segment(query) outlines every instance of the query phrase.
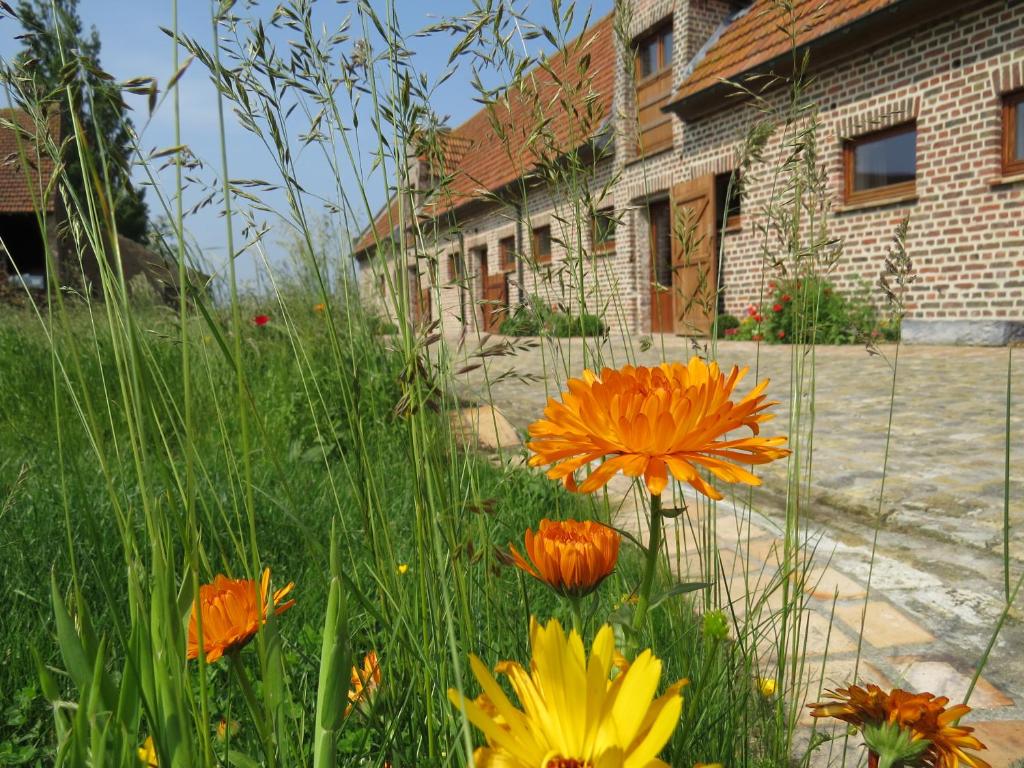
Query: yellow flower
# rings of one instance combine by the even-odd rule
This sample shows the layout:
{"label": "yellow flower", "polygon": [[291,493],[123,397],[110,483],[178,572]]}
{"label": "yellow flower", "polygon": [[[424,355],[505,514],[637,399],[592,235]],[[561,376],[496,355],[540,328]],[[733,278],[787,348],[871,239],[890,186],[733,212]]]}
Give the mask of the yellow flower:
{"label": "yellow flower", "polygon": [[375,650],[371,650],[364,657],[362,670],[353,665],[350,677],[351,688],[348,693],[348,698],[350,702],[345,711],[346,716],[350,713],[354,706],[358,706],[364,714],[368,714],[374,696],[381,682],[381,671]]}
{"label": "yellow flower", "polygon": [[776,693],[777,687],[777,681],[773,678],[760,678],[758,684],[758,686],[761,694],[766,698],[770,698]]}
{"label": "yellow flower", "polygon": [[313,311],[319,314],[324,312],[327,306],[323,303],[318,303],[313,305]]}
{"label": "yellow flower", "polygon": [[[245,579],[229,579],[222,575],[217,575],[212,584],[202,585],[192,611],[188,630],[187,659],[197,659],[199,654],[198,640],[197,609],[202,617],[203,642],[207,663],[214,663],[224,654],[241,649],[255,636],[265,619],[270,606],[267,601],[270,581],[270,571],[266,568],[259,583]],[[292,582],[273,593],[272,599],[276,614],[280,614],[294,605],[294,599],[283,604],[279,603],[295,587]]]}
{"label": "yellow flower", "polygon": [[867,729],[882,725],[894,725],[909,733],[911,741],[929,740],[930,745],[922,756],[922,765],[934,768],[957,768],[961,763],[972,768],[989,768],[989,764],[975,755],[967,753],[965,749],[977,750],[986,748],[972,733],[972,727],[958,725],[959,720],[971,710],[969,706],[961,704],[946,709],[949,699],[928,693],[914,694],[897,688],[887,693],[876,685],[868,684],[865,689],[856,685],[825,693],[832,701],[808,704],[812,717],[834,717],[864,730],[869,749],[869,765],[878,763],[877,750],[873,749]]}
{"label": "yellow flower", "polygon": [[406,563],[402,563],[397,566],[397,570],[400,575],[403,575],[407,573],[409,569],[409,565]]}
{"label": "yellow flower", "polygon": [[615,660],[614,632],[608,624],[599,629],[588,659],[581,638],[574,630],[568,637],[556,619],[543,626],[532,618],[530,631],[532,656],[529,672],[516,662],[500,662],[495,671],[506,676],[519,701],[520,709],[508,698],[494,676],[475,655],[470,657],[471,667],[484,692],[476,702],[450,688],[449,697],[456,706],[464,708],[468,719],[484,733],[488,745],[477,750],[473,757],[479,768],[669,768],[657,755],[669,740],[681,715],[683,679],[671,685],[661,697],[653,698],[661,676],[661,662],[645,649],[626,669],[610,679]]}
{"label": "yellow flower", "polygon": [[536,534],[528,528],[525,537],[525,550],[530,562],[523,558],[514,547],[510,547],[513,562],[517,567],[546,584],[559,594],[571,597],[579,597],[590,593],[614,570],[617,560],[621,537],[615,530],[595,522],[570,520],[559,522],[543,519]]}
{"label": "yellow flower", "polygon": [[159,768],[158,756],[152,736],[147,736],[142,747],[138,748],[137,752],[139,761],[147,768]]}
{"label": "yellow flower", "polygon": [[719,763],[695,763],[693,768],[723,768],[723,764]]}
{"label": "yellow flower", "polygon": [[[788,455],[784,437],[758,437],[760,424],[774,417],[764,410],[777,403],[765,400],[766,379],[743,398],[733,402],[733,390],[747,372],[734,366],[727,377],[713,361],[710,365],[695,355],[686,365],[665,363],[653,368],[627,366],[619,370],[605,368],[599,376],[586,369],[580,379],[571,379],[560,403],[550,398],[543,417],[529,426],[531,466],[552,465],[547,473],[550,478],[562,480],[568,489],[584,493],[599,490],[620,470],[630,477],[644,477],[650,493],[659,495],[667,485],[669,473],[712,499],[722,499],[722,494],[704,480],[698,469],[705,468],[722,481],[759,485],[760,479],[736,464],[763,464]],[[577,488],[575,473],[596,459],[603,462]],[[754,436],[724,439],[729,432],[749,427]]]}

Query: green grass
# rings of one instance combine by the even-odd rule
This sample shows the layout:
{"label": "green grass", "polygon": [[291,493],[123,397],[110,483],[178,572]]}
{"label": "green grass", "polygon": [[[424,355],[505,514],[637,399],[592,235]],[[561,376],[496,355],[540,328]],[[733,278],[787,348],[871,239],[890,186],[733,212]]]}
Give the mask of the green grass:
{"label": "green grass", "polygon": [[[348,339],[358,345],[357,410],[347,409],[327,338],[327,319],[310,311],[304,298],[291,303],[291,327],[275,316],[266,328],[243,327],[247,388],[252,396],[252,474],[260,555],[278,583],[294,581],[297,606],[278,620],[293,705],[287,717],[300,736],[298,750],[308,756],[324,608],[331,572],[328,541],[335,523],[350,605],[349,636],[354,657],[375,648],[381,656],[386,682],[371,721],[346,720],[339,739],[343,756],[385,755],[400,765],[422,761],[434,738],[439,752],[457,753],[458,723],[442,692],[454,683],[439,611],[457,620],[460,657],[472,651],[488,661],[527,658],[528,615],[571,617],[547,590],[499,561],[494,554],[542,519],[603,514],[590,500],[568,494],[537,471],[499,467],[482,455],[462,452],[443,478],[445,504],[431,511],[440,532],[441,574],[433,554],[419,550],[408,415],[394,412],[401,398],[401,357],[371,337]],[[0,325],[0,365],[12,373],[0,430],[0,485],[7,499],[0,596],[7,608],[0,640],[0,689],[34,691],[16,708],[26,722],[6,723],[0,742],[29,743],[15,764],[31,764],[54,749],[49,713],[39,698],[33,652],[54,670],[65,667],[54,636],[48,573],[64,588],[72,582],[71,553],[92,625],[112,643],[107,666],[117,670],[132,612],[125,590],[124,569],[152,564],[146,549],[126,557],[124,541],[145,542],[146,522],[139,510],[139,481],[123,451],[128,419],[108,385],[117,377],[113,342],[102,328],[92,333],[85,307],[68,311],[68,329],[52,337],[61,360],[77,359],[76,380],[53,388],[50,345],[36,318],[8,314]],[[656,646],[667,662],[665,679],[691,678],[690,703],[673,752],[686,761],[740,760],[740,753],[755,746],[735,741],[738,727],[751,716],[737,702],[757,703],[753,671],[734,643],[708,640],[689,599],[676,598],[656,612]],[[234,512],[239,450],[237,412],[225,406],[234,373],[214,339],[196,320],[192,416],[199,425],[188,445],[200,470],[196,491],[205,579],[216,571],[240,576],[246,572],[244,520]],[[160,310],[135,317],[145,342],[146,375],[173,394],[182,387],[174,319]],[[260,751],[224,664],[209,670],[211,729],[221,717],[243,721],[236,745],[252,756]],[[145,469],[149,491],[173,531],[187,526],[168,462],[183,464],[179,451],[170,450]],[[638,583],[643,558],[633,549],[587,608],[592,631]],[[72,417],[78,402],[105,406],[91,432]],[[172,435],[176,403],[168,400],[166,411],[152,414],[150,429]],[[456,593],[439,609],[436,580],[455,573]],[[432,434],[442,445],[448,438],[445,416],[431,413]],[[301,385],[314,379],[320,394],[313,408]],[[110,464],[107,477],[97,471],[97,448]],[[185,556],[180,544],[173,545],[176,559]],[[363,333],[357,323],[344,336]],[[131,530],[118,528],[121,515]]]}

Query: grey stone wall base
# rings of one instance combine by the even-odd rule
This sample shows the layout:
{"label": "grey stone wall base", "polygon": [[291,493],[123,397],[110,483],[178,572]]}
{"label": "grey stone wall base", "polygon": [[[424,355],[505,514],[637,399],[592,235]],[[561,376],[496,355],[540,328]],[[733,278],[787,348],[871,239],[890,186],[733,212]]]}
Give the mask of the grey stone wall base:
{"label": "grey stone wall base", "polygon": [[902,323],[902,341],[908,344],[962,345],[973,346],[1004,346],[1011,343],[1024,342],[1024,320],[928,320],[907,318]]}

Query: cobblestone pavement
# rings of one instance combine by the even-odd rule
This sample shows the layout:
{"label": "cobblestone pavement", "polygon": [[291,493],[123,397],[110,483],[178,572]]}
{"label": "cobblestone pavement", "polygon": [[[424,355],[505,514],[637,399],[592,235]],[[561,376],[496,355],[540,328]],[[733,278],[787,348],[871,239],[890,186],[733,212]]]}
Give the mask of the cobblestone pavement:
{"label": "cobblestone pavement", "polygon": [[[852,681],[870,570],[870,582],[857,680],[933,691],[961,701],[1004,608],[1003,533],[1007,365],[1007,349],[908,347],[900,349],[890,447],[876,557],[871,558],[886,441],[895,347],[882,348],[884,357],[870,357],[862,347],[818,347],[813,351],[814,395],[801,401],[803,423],[814,422],[810,486],[803,503],[802,537],[814,555],[793,582],[806,596],[803,626],[808,661],[801,676],[809,694]],[[718,585],[740,619],[750,615],[764,628],[762,653],[768,662],[778,629],[772,610],[781,604],[780,560],[786,466],[778,461],[764,473],[765,484],[749,496],[717,504],[716,526],[720,561]],[[976,710],[969,719],[990,748],[985,757],[997,768],[1024,757],[1024,595],[1012,609],[969,702]],[[462,395],[490,400],[521,430],[540,415],[547,395],[557,396],[566,369],[577,374],[584,366],[581,342],[546,343],[510,356],[488,358],[488,370],[478,369],[461,378]],[[773,380],[768,392],[780,402],[777,419],[766,426],[765,435],[790,431],[790,390],[797,364],[787,347],[731,342],[718,346],[721,363],[747,365],[752,370],[740,390],[767,375]],[[1024,361],[1016,361],[1012,381],[1010,517],[1011,577],[1020,578],[1024,563]],[[631,357],[623,340],[608,341],[587,355],[592,362],[597,352],[608,365],[683,360],[693,352],[688,340],[670,337]],[[674,520],[668,541],[675,544],[674,568],[681,578],[699,577],[707,566],[696,543],[709,515]],[[618,519],[636,529],[644,526],[624,477],[612,489],[624,502]]]}

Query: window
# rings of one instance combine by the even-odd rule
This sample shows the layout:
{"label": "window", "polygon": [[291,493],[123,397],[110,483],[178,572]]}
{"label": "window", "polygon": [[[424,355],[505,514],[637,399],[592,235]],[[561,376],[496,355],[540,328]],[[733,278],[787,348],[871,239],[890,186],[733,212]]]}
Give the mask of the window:
{"label": "window", "polygon": [[516,241],[514,235],[500,239],[498,245],[500,264],[501,269],[505,271],[510,271],[515,269],[516,250]]}
{"label": "window", "polygon": [[615,251],[615,235],[617,222],[613,207],[595,211],[592,221],[592,250],[596,255]]}
{"label": "window", "polygon": [[551,262],[552,255],[551,238],[551,230],[549,225],[533,229],[533,255],[535,260],[538,264]]}
{"label": "window", "polygon": [[844,157],[845,197],[848,203],[865,202],[913,195],[916,189],[916,124],[911,123],[869,134],[849,141],[845,145]]}
{"label": "window", "polygon": [[637,44],[637,69],[638,75],[641,80],[671,68],[672,58],[672,27],[669,21],[639,40]]}
{"label": "window", "polygon": [[464,264],[459,252],[448,253],[447,261],[448,279],[449,283],[453,283],[462,279],[464,275]]}
{"label": "window", "polygon": [[672,117],[661,110],[671,96],[673,39],[671,17],[636,41],[636,85],[638,136],[637,156],[641,156],[672,147]]}
{"label": "window", "polygon": [[1004,96],[1003,103],[1003,173],[1007,176],[1011,175],[1024,174],[1024,89]]}
{"label": "window", "polygon": [[715,175],[715,195],[716,199],[715,218],[715,228],[722,227],[724,215],[726,231],[739,228],[741,221],[741,200],[739,178],[738,172],[734,175],[732,171]]}

